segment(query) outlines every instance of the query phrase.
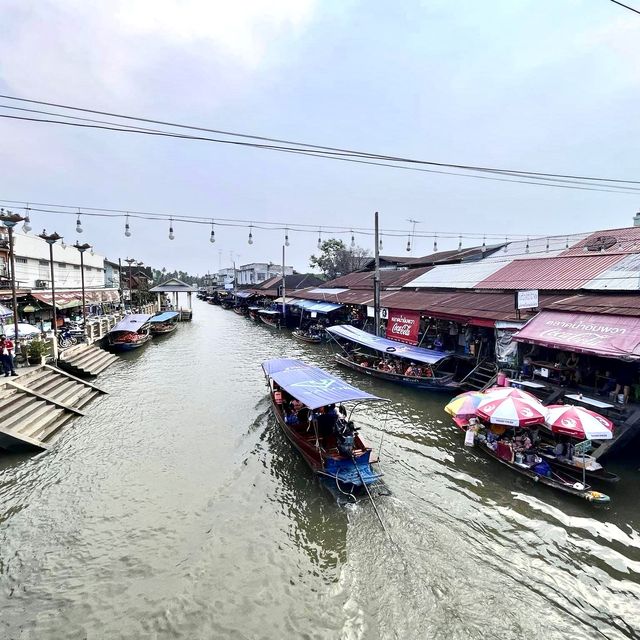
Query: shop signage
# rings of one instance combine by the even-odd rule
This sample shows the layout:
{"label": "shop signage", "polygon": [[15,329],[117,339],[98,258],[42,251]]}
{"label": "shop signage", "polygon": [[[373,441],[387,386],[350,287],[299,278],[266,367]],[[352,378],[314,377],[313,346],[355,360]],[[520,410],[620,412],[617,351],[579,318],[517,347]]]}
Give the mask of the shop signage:
{"label": "shop signage", "polygon": [[386,338],[413,345],[418,344],[418,336],[420,324],[420,312],[412,311],[390,309],[388,312],[388,318],[386,332]]}
{"label": "shop signage", "polygon": [[539,290],[521,290],[523,291],[516,291],[515,308],[519,310],[524,309],[538,308],[539,304]]}
{"label": "shop signage", "polygon": [[584,455],[588,453],[592,447],[592,441],[588,439],[578,443],[574,447],[574,453],[577,454]]}
{"label": "shop signage", "polygon": [[[388,318],[388,309],[386,308],[380,308],[380,319],[385,320],[389,319]],[[367,317],[372,318],[374,318],[375,314],[374,313],[374,307],[372,306],[367,306]]]}

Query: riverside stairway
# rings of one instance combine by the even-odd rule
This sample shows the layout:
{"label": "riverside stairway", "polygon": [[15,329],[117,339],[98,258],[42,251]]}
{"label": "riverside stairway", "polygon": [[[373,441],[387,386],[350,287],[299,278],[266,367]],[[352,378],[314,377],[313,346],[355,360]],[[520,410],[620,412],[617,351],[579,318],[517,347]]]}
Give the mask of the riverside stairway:
{"label": "riverside stairway", "polygon": [[115,355],[108,352],[96,345],[81,344],[65,350],[61,352],[58,361],[58,366],[78,376],[97,376],[119,358]]}
{"label": "riverside stairway", "polygon": [[42,365],[15,378],[8,378],[0,383],[0,448],[12,452],[30,452],[48,449],[60,434],[62,427],[72,418],[84,415],[82,408],[98,396],[106,392],[91,384],[49,365]]}
{"label": "riverside stairway", "polygon": [[460,385],[464,390],[473,391],[478,391],[483,390],[495,383],[497,371],[496,364],[487,360],[483,360],[461,381]]}

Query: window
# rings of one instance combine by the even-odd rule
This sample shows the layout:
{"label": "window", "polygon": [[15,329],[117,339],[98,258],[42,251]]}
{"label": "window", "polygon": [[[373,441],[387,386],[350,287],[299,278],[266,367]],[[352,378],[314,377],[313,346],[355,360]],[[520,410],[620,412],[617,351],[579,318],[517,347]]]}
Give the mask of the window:
{"label": "window", "polygon": [[78,270],[81,268],[77,265],[73,265],[73,268],[77,270]]}
{"label": "window", "polygon": [[[27,264],[27,259],[22,257],[15,257],[15,261],[16,263]],[[46,261],[45,264],[48,264]]]}
{"label": "window", "polygon": [[58,267],[62,269],[62,268],[66,268],[68,264],[61,262],[59,264],[58,262]]}
{"label": "window", "polygon": [[[47,266],[49,265],[49,261],[45,260],[39,260],[39,264],[43,266]],[[26,263],[26,260],[25,261]]]}

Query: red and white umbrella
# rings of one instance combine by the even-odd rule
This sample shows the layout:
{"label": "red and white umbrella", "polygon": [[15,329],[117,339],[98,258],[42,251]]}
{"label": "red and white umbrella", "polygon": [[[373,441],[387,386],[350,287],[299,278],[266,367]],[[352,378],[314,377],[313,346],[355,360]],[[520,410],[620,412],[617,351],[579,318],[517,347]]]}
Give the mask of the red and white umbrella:
{"label": "red and white umbrella", "polygon": [[535,402],[541,402],[532,394],[517,387],[503,387],[495,386],[484,391],[485,395],[490,395],[495,398],[510,397],[522,398],[534,401]]}
{"label": "red and white umbrella", "polygon": [[604,440],[612,438],[614,426],[611,421],[597,413],[578,406],[566,405],[549,405],[547,411],[545,422],[554,433],[566,435],[574,438]]}
{"label": "red and white umbrella", "polygon": [[521,427],[538,424],[542,424],[545,420],[545,407],[536,399],[522,398],[514,396],[501,396],[487,393],[485,398],[477,408],[477,415],[484,420],[493,424],[516,427]]}

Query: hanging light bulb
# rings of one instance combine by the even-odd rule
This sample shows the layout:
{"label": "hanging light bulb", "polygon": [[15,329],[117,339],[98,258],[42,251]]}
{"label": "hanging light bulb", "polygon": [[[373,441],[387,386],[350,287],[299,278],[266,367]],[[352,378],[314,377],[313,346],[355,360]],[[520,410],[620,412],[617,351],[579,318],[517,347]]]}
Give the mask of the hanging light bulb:
{"label": "hanging light bulb", "polygon": [[525,253],[527,253],[528,254],[530,250],[529,241],[529,237],[527,237],[525,249]]}
{"label": "hanging light bulb", "polygon": [[433,250],[434,253],[437,253],[438,250],[437,237],[438,236],[434,235],[434,239]]}
{"label": "hanging light bulb", "polygon": [[215,243],[215,237],[214,222],[212,220],[211,224],[210,241],[210,243]]}
{"label": "hanging light bulb", "polygon": [[546,241],[545,251],[548,253],[550,249],[550,244],[549,239],[547,236]]}
{"label": "hanging light bulb", "polygon": [[285,243],[284,241],[285,247],[289,247],[290,245],[288,234],[288,229],[285,229]]}
{"label": "hanging light bulb", "polygon": [[253,243],[252,225],[251,224],[249,228],[248,243],[250,245],[254,244]]}
{"label": "hanging light bulb", "polygon": [[508,237],[505,236],[505,242],[503,250],[506,254],[507,251],[508,245]]}
{"label": "hanging light bulb", "polygon": [[319,229],[318,234],[317,248],[320,249],[321,249],[322,245],[321,234],[321,229]]}
{"label": "hanging light bulb", "polygon": [[90,252],[90,255],[93,256],[95,255],[94,249],[92,245]]}
{"label": "hanging light bulb", "polygon": [[462,237],[460,234],[459,236],[458,251],[461,251],[462,249]]}
{"label": "hanging light bulb", "polygon": [[28,204],[27,204],[25,213],[25,217],[22,229],[25,234],[29,233],[30,232],[32,228],[30,224],[30,218],[29,213],[30,209]]}
{"label": "hanging light bulb", "polygon": [[80,210],[78,210],[78,215],[76,225],[76,232],[80,234],[81,233],[83,233],[83,231],[80,218]]}
{"label": "hanging light bulb", "polygon": [[566,237],[565,248],[566,249],[570,248],[569,247],[569,244],[568,237]]}
{"label": "hanging light bulb", "polygon": [[406,251],[409,252],[411,251],[411,240],[409,235],[407,242]]}
{"label": "hanging light bulb", "polygon": [[382,251],[383,249],[383,243],[382,234],[379,239],[379,251]]}
{"label": "hanging light bulb", "polygon": [[355,246],[355,241],[354,232],[352,231],[350,232],[352,233],[351,238],[350,249],[353,250],[355,249],[356,245]]}
{"label": "hanging light bulb", "polygon": [[175,236],[173,228],[173,222],[171,217],[170,219],[169,236],[168,236],[170,240],[174,240]]}
{"label": "hanging light bulb", "polygon": [[482,253],[484,254],[486,251],[486,236],[483,236],[483,243],[481,249]]}
{"label": "hanging light bulb", "polygon": [[[65,242],[64,243],[64,239],[61,240],[61,245],[60,245],[63,250],[66,249],[67,246]],[[44,234],[44,231],[43,232]]]}
{"label": "hanging light bulb", "polygon": [[129,222],[129,215],[127,214],[126,216],[125,229],[124,233],[125,237],[131,237],[131,234]]}

